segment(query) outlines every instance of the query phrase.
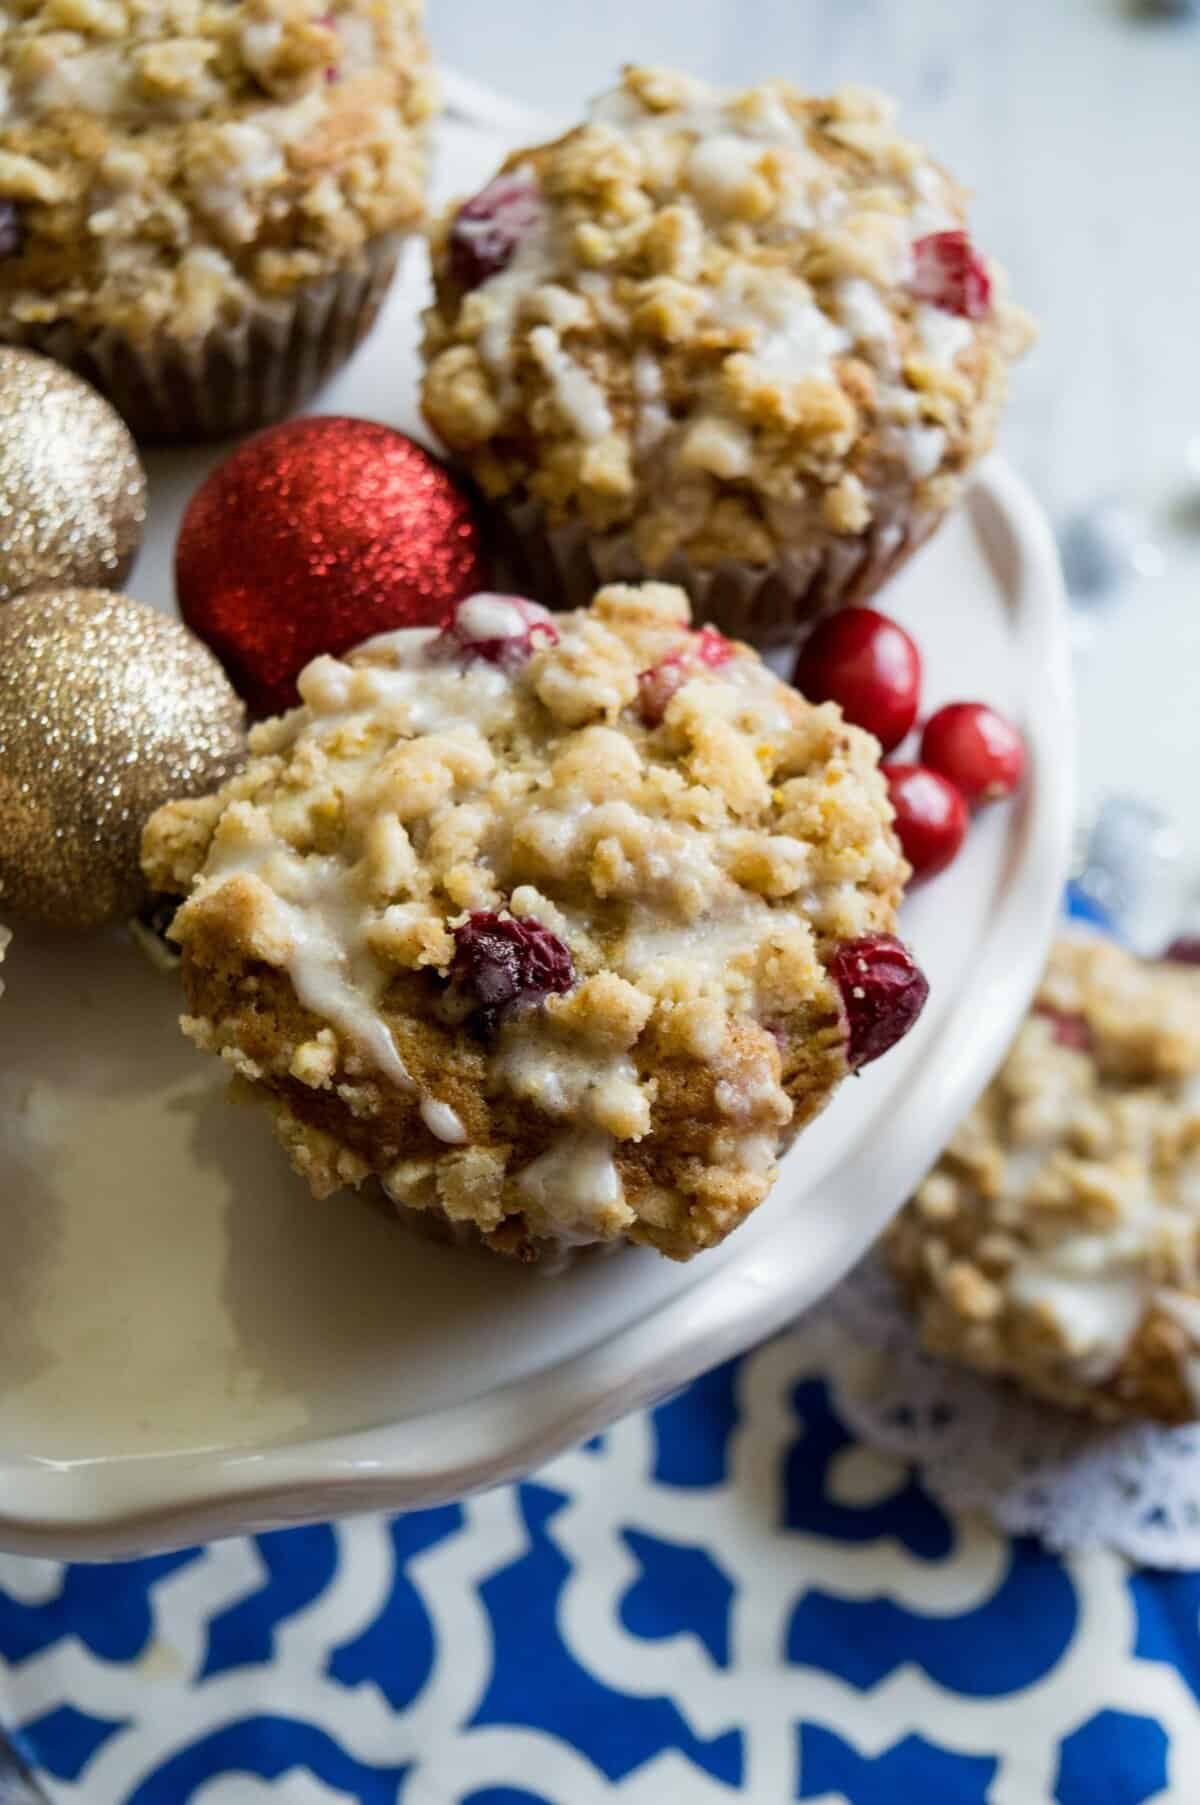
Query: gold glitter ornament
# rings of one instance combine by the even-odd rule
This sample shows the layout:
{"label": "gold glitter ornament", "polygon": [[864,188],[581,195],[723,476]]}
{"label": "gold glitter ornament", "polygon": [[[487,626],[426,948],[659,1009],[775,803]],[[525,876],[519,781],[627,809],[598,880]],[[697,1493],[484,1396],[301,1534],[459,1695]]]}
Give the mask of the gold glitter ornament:
{"label": "gold glitter ornament", "polygon": [[214,656],[179,622],[118,593],[78,588],[29,594],[0,609],[0,877],[6,910],[66,927],[92,928],[135,911],[146,897],[139,861],[141,827],[165,800],[212,791],[239,767],[245,756],[244,709]]}
{"label": "gold glitter ornament", "polygon": [[125,579],[140,544],[146,515],[146,480],[132,436],[115,410],[85,381],[51,360],[21,349],[1,348],[0,353],[0,603],[35,587],[70,584],[93,587],[115,587]]}

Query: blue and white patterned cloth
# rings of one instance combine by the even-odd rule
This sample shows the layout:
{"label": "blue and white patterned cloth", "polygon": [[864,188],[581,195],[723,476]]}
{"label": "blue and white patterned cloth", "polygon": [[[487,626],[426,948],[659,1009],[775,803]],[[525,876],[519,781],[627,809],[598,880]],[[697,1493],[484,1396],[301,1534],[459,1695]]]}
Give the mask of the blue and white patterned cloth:
{"label": "blue and white patterned cloth", "polygon": [[0,1716],[48,1797],[58,1805],[707,1805],[811,1800],[824,1805],[1195,1805],[1200,1793],[1200,1575],[1140,1570],[1105,1548],[1061,1557],[944,1510],[904,1467],[857,1443],[836,1414],[816,1341],[804,1324],[705,1376],[655,1411],[633,1416],[522,1484],[441,1509],[284,1532],[105,1567],[0,1558]]}
{"label": "blue and white patterned cloth", "polygon": [[718,1369],[654,1412],[633,1416],[523,1484],[442,1509],[285,1532],[106,1567],[0,1559],[0,1703],[17,1744],[57,1805],[582,1805],[818,1801],[823,1805],[1038,1805],[1135,1805],[1200,1797],[1200,1576],[1139,1571],[1106,1550],[1063,1558],[945,1513],[903,1468],[854,1443],[832,1409],[801,1326]]}

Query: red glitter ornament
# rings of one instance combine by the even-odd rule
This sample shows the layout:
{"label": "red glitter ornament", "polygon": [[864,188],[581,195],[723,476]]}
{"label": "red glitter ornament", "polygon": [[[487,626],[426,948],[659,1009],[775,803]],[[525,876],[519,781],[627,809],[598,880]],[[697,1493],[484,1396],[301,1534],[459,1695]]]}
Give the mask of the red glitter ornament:
{"label": "red glitter ornament", "polygon": [[281,711],[297,703],[296,676],[320,653],[339,654],[374,634],[408,626],[444,626],[457,600],[487,586],[479,534],[468,500],[443,466],[415,442],[380,423],[338,416],[317,416],[286,422],[248,440],[197,490],[184,517],[176,550],[176,584],[182,616],[219,656],[235,686],[259,715]]}

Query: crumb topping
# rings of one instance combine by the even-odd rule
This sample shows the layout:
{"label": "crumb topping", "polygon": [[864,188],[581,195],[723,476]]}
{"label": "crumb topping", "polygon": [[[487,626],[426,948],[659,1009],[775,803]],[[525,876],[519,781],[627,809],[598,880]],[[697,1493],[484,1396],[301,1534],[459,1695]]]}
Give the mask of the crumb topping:
{"label": "crumb topping", "polygon": [[371,238],[417,224],[423,207],[423,125],[433,109],[432,81],[416,0],[45,0],[14,0],[0,29],[0,202],[8,228],[0,237],[0,311],[16,324],[47,324],[61,318],[85,328],[114,327],[138,339],[165,325],[185,339],[237,318],[253,302],[281,301],[302,285],[353,263]]}
{"label": "crumb topping", "polygon": [[730,556],[759,563],[815,527],[840,535],[859,535],[898,489],[932,510],[946,506],[964,470],[989,445],[1004,394],[1006,365],[1029,341],[1028,319],[1006,299],[1002,275],[968,246],[963,191],[895,127],[891,102],[859,87],[816,100],[779,81],[725,96],[698,81],[658,69],[631,68],[578,129],[553,143],[513,154],[492,186],[443,220],[433,241],[437,300],[426,316],[426,417],[492,496],[529,493],[557,520],[579,513],[594,529],[631,528],[644,566],[657,570],[679,549],[702,566]]}
{"label": "crumb topping", "polygon": [[1003,1068],[891,1232],[890,1254],[931,1349],[1016,1378],[1055,1399],[1109,1413],[1122,1409],[1172,1417],[1200,1415],[1200,973],[1178,966],[1141,962],[1113,944],[1065,939],[1056,946],[1034,1005]]}
{"label": "crumb topping", "polygon": [[[168,805],[147,826],[143,862],[157,891],[186,897],[171,931],[183,948],[195,1038],[286,1096],[289,1145],[318,1186],[343,1181],[345,1142],[367,1149],[356,1177],[375,1169],[397,1201],[467,1215],[488,1232],[517,1216],[532,1237],[596,1240],[634,1233],[681,1254],[719,1238],[769,1189],[779,1149],[847,1071],[843,1012],[826,963],[837,944],[891,925],[906,869],[895,840],[875,743],[828,705],[812,706],[737,644],[718,663],[679,656],[697,642],[681,590],[650,584],[602,589],[589,610],[554,617],[518,598],[473,597],[446,630],[412,629],[371,640],[344,659],[318,658],[300,677],[303,708],[253,729],[250,765],[213,797]],[[263,1052],[243,1005],[268,976],[286,978],[301,1018]],[[323,1154],[295,1120],[331,1090],[348,1106],[362,1132],[326,1134]],[[639,676],[670,659],[681,674],[661,713],[643,717]]]}

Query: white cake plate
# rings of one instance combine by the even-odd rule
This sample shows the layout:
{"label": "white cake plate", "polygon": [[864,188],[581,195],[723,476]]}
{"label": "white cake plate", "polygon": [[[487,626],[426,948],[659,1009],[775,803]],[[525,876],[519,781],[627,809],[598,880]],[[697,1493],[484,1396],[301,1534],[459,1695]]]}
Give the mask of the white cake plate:
{"label": "white cake plate", "polygon": [[[927,657],[926,702],[982,696],[1023,721],[1032,759],[1023,800],[985,814],[956,865],[906,905],[904,927],[931,979],[932,999],[918,1028],[892,1055],[851,1083],[789,1154],[773,1196],[725,1246],[682,1267],[639,1249],[590,1260],[555,1280],[413,1238],[349,1194],[316,1204],[289,1171],[260,1114],[229,1105],[219,1064],[193,1051],[176,1029],[177,984],[138,958],[123,935],[81,942],[19,933],[4,969],[9,989],[0,1007],[0,1186],[6,1205],[0,1283],[0,1548],[65,1558],[105,1557],[356,1511],[429,1505],[516,1475],[780,1327],[830,1288],[883,1227],[997,1065],[1035,984],[1061,893],[1071,825],[1071,718],[1065,609],[1053,544],[1041,511],[1011,472],[993,463],[956,516],[888,591],[887,607],[912,629]],[[351,368],[321,396],[322,410],[370,415],[415,432],[415,325],[428,277],[416,251],[384,317]],[[170,556],[180,509],[217,452],[156,455],[151,464],[153,521],[131,592],[170,608]],[[445,127],[439,187],[464,191],[485,177],[503,147],[502,131]]]}

